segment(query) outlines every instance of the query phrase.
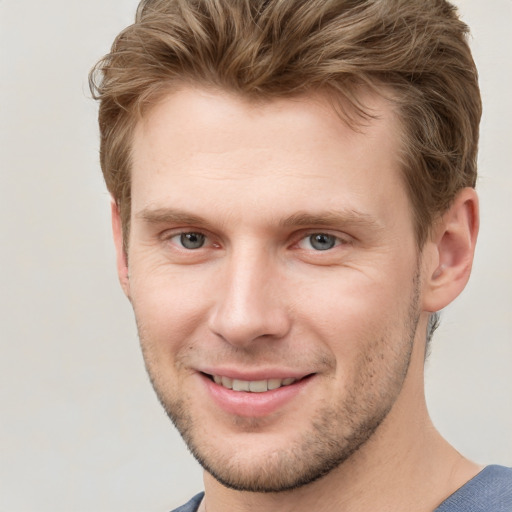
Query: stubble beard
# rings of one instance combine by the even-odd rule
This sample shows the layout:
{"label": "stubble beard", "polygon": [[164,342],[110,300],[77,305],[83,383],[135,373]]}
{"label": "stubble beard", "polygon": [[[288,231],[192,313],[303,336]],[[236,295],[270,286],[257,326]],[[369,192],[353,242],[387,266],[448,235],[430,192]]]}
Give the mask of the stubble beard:
{"label": "stubble beard", "polygon": [[[187,399],[176,397],[170,398],[157,382],[145,354],[147,371],[158,398],[167,414],[180,433],[192,454],[205,470],[226,487],[240,491],[267,493],[285,492],[310,484],[326,475],[344,463],[370,439],[387,416],[401,391],[409,367],[420,314],[418,309],[419,293],[417,278],[408,313],[404,321],[403,338],[396,354],[385,374],[385,382],[374,384],[372,389],[367,388],[375,375],[372,365],[393,341],[385,335],[373,342],[360,362],[360,371],[354,372],[358,376],[350,390],[337,405],[326,404],[318,408],[308,430],[302,433],[298,439],[290,445],[254,460],[249,460],[243,455],[223,452],[221,447],[205,442],[198,433],[205,426],[199,426],[191,413]],[[241,422],[247,430],[257,430],[261,425],[255,419],[251,428],[250,420]],[[139,329],[143,351],[145,345],[141,330]]]}

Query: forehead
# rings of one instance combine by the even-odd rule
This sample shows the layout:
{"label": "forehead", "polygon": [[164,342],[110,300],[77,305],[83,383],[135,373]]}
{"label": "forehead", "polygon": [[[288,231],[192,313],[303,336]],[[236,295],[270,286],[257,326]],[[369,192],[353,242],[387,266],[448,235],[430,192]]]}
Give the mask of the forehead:
{"label": "forehead", "polygon": [[[252,142],[274,140],[274,133],[281,133],[281,128],[286,127],[289,134],[296,138],[301,136],[318,141],[318,134],[330,138],[355,138],[358,134],[369,143],[377,139],[397,139],[398,125],[392,103],[381,96],[362,88],[356,100],[368,118],[358,115],[355,107],[341,97],[329,92],[316,91],[306,94],[282,98],[255,99],[221,90],[189,86],[179,88],[169,94],[160,96],[157,102],[148,109],[136,125],[135,146],[140,139],[159,141],[164,137],[168,143],[173,140],[178,143],[184,137],[189,145],[196,141],[198,150],[201,143],[212,142],[222,149],[226,141],[221,138],[231,129],[237,141],[248,137]],[[199,136],[191,139],[189,130],[195,131]],[[199,134],[209,134],[208,140],[200,139]],[[134,153],[143,148],[139,146]],[[288,141],[294,143],[291,136]]]}
{"label": "forehead", "polygon": [[398,148],[398,125],[391,107],[381,96],[366,94],[362,99],[373,117],[353,129],[340,119],[328,97],[320,94],[261,102],[255,102],[223,92],[186,88],[166,96],[143,117],[136,127],[132,150],[132,213],[149,208],[165,207],[178,202],[196,209],[206,205],[236,209],[260,208],[263,203],[275,215],[294,213],[280,210],[297,208],[305,210],[342,207],[347,209],[370,205],[374,199],[375,207],[384,193],[404,195],[399,169]]}

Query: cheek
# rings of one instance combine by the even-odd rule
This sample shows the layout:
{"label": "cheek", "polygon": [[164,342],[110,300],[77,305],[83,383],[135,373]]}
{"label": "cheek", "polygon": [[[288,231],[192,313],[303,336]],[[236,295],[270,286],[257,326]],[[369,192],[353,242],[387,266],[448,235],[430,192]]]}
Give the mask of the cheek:
{"label": "cheek", "polygon": [[402,295],[403,287],[392,283],[386,283],[381,279],[371,278],[357,270],[348,269],[338,273],[315,279],[302,280],[296,288],[295,300],[296,304],[296,309],[301,311],[304,319],[308,319],[316,324],[318,328],[324,331],[336,331],[340,334],[358,331],[362,333],[366,332],[376,323],[380,323],[388,310],[396,308],[395,302]]}
{"label": "cheek", "polygon": [[395,279],[388,279],[389,273],[383,272],[379,276],[351,269],[345,270],[324,280],[302,282],[300,287],[301,293],[296,306],[298,322],[310,333],[312,338],[323,343],[325,349],[333,355],[336,361],[338,375],[344,382],[357,380],[357,373],[363,372],[373,374],[392,364],[403,347],[404,340],[409,338],[408,328],[411,302],[414,290],[414,270],[407,276],[405,269],[402,273],[395,271]]}
{"label": "cheek", "polygon": [[158,351],[171,351],[186,343],[204,323],[204,318],[208,309],[208,297],[213,296],[206,281],[188,271],[172,272],[165,268],[148,269],[135,267],[130,278],[131,282],[131,299],[143,343]]}

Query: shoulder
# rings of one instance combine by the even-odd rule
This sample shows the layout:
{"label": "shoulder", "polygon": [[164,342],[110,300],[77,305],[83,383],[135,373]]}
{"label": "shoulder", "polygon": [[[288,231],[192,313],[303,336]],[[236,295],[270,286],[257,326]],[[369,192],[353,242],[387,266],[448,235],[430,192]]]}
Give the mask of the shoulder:
{"label": "shoulder", "polygon": [[512,468],[507,468],[502,466],[492,465],[486,467],[477,475],[453,494],[438,507],[435,512],[512,512]]}
{"label": "shoulder", "polygon": [[188,502],[182,506],[170,512],[195,512],[197,511],[203,497],[204,497],[204,493],[200,493],[195,496]]}

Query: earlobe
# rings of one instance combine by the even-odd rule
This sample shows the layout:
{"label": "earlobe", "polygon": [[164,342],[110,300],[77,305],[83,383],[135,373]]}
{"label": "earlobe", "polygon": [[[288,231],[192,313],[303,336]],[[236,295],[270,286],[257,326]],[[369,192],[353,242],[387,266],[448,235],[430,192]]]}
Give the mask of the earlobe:
{"label": "earlobe", "polygon": [[441,310],[454,300],[462,291],[467,284],[471,271],[479,225],[478,196],[473,188],[464,188],[457,195],[452,205],[434,227],[430,244],[435,254],[431,261],[430,267],[426,269],[426,280],[424,284],[424,299],[423,310],[433,312]]}
{"label": "earlobe", "polygon": [[113,197],[111,200],[111,215],[113,235],[116,252],[116,263],[119,280],[125,294],[130,298],[130,288],[128,268],[128,261],[124,243],[122,224],[119,208]]}

